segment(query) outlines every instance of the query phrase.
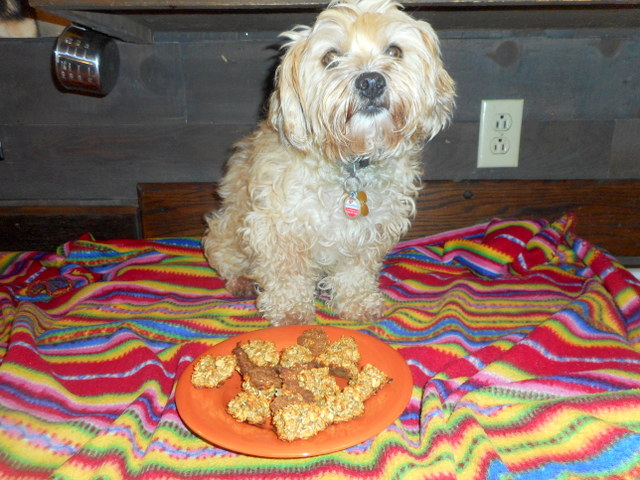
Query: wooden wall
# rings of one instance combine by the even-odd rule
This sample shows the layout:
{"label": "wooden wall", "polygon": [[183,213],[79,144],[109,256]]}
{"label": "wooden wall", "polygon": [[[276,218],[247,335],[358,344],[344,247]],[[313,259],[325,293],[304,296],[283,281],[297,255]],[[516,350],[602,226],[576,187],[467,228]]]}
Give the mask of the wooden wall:
{"label": "wooden wall", "polygon": [[[0,39],[0,140],[5,157],[0,162],[0,207],[35,205],[136,206],[136,184],[143,182],[185,182],[218,180],[231,142],[248,132],[259,117],[277,57],[278,32],[263,25],[251,31],[163,33],[153,45],[118,42],[121,59],[121,74],[113,91],[103,99],[60,91],[51,79],[51,56],[54,39]],[[499,179],[640,179],[640,20],[640,8],[589,10],[585,21],[572,24],[584,11],[556,12],[552,9],[530,12],[492,12],[485,23],[457,24],[451,12],[419,11],[417,15],[433,20],[440,32],[445,63],[459,88],[454,123],[425,149],[426,180]],[[481,99],[525,98],[525,109],[519,168],[476,169],[478,124]],[[278,26],[287,23],[287,16],[278,16]]]}

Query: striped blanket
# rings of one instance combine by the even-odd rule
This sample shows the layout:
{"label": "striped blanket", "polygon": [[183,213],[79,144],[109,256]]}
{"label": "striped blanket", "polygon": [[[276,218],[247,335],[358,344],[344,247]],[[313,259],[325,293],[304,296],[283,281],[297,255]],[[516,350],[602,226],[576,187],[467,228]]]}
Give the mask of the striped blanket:
{"label": "striped blanket", "polygon": [[317,298],[317,323],[359,330],[386,342],[406,359],[413,377],[412,397],[403,413],[392,425],[364,443],[331,454],[291,459],[265,459],[224,450],[199,438],[184,425],[175,406],[175,386],[181,372],[203,351],[234,335],[266,327],[252,300],[230,297],[221,280],[205,263],[196,238],[94,242],[89,236],[62,245],[56,253],[16,252],[0,254],[0,479],[280,479],[327,478],[559,480],[564,479],[640,479],[640,285],[614,258],[572,233],[573,216],[554,221],[497,221],[401,244],[387,257],[380,279],[388,307],[383,321],[369,325],[350,325],[334,316],[323,298]]}

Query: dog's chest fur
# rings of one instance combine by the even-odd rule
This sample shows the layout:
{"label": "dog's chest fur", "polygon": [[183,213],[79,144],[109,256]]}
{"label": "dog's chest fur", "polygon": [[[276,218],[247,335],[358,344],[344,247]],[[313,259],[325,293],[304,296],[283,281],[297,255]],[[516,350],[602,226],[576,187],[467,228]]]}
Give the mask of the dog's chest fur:
{"label": "dog's chest fur", "polygon": [[313,253],[315,261],[321,265],[329,265],[346,256],[358,256],[363,249],[381,242],[381,232],[397,231],[398,239],[409,227],[409,220],[414,210],[414,199],[417,189],[418,167],[413,168],[413,175],[399,176],[398,171],[408,171],[405,166],[400,167],[398,163],[407,160],[389,159],[386,164],[374,164],[356,171],[360,188],[367,196],[368,214],[351,218],[344,212],[344,202],[347,191],[344,184],[349,175],[346,169],[328,165],[318,168],[310,169],[302,165],[291,174],[293,178],[306,178],[307,181],[301,182],[288,193],[284,210],[290,212],[292,230],[291,234],[303,240]]}

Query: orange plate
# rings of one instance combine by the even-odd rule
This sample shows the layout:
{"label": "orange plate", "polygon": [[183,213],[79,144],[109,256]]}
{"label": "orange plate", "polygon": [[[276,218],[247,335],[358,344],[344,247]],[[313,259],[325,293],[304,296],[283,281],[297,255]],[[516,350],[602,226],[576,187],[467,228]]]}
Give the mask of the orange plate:
{"label": "orange plate", "polygon": [[[176,402],[180,416],[191,430],[200,437],[224,449],[255,456],[273,458],[293,458],[313,456],[334,452],[359,444],[376,435],[390,425],[404,410],[411,396],[413,382],[411,373],[402,356],[382,341],[357,331],[334,327],[322,326],[332,341],[344,336],[354,336],[361,354],[361,364],[371,363],[386,373],[393,380],[366,402],[364,416],[344,423],[334,424],[310,439],[287,442],[279,440],[270,425],[256,426],[236,421],[226,411],[226,405],[240,390],[240,376],[236,373],[218,389],[196,389],[191,382],[191,377],[196,360],[190,364],[180,377],[176,392]],[[233,337],[211,348],[202,354],[218,356],[230,354],[237,343],[257,339],[273,341],[279,350],[296,343],[297,337],[310,326],[287,326],[269,328],[250,332]]]}

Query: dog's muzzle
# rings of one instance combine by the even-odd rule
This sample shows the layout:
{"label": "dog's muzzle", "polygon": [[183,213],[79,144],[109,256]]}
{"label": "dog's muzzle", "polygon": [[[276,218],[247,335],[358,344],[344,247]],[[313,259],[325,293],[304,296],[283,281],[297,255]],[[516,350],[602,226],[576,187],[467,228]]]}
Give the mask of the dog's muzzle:
{"label": "dog's muzzle", "polygon": [[383,93],[386,87],[386,82],[384,76],[377,72],[366,72],[368,73],[363,73],[356,78],[355,83],[356,88],[360,95],[370,100],[378,99]]}

